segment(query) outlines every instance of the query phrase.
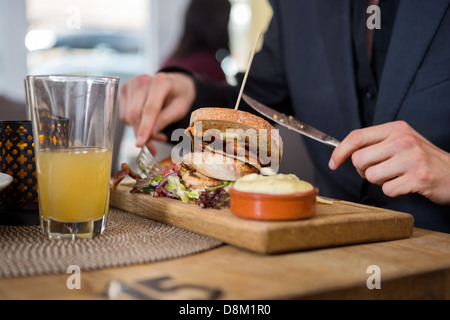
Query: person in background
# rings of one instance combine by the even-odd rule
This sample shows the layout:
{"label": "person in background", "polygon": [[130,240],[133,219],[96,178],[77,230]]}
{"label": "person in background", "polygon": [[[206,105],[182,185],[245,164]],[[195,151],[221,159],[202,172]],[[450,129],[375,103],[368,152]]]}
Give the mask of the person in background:
{"label": "person in background", "polygon": [[[368,28],[368,4],[362,0],[298,0],[294,1],[270,0],[274,15],[265,36],[262,50],[255,56],[245,89],[246,94],[280,111],[290,114],[342,141],[335,150],[308,138],[305,143],[314,165],[314,176],[321,195],[413,214],[416,227],[450,233],[450,0],[379,0],[377,7],[381,13],[380,29]],[[138,75],[123,86],[120,104],[120,118],[135,129],[137,147],[145,144],[151,139],[162,139],[164,128],[175,122],[182,124],[194,108],[207,105],[234,106],[240,87],[222,86],[211,84],[185,73],[175,72],[161,72],[154,76]]]}
{"label": "person in background", "polygon": [[223,82],[227,80],[220,64],[220,52],[229,52],[229,33],[228,29],[231,7],[229,0],[191,0],[186,12],[185,17],[183,33],[177,46],[171,56],[164,62],[162,67],[167,70],[172,67],[181,67],[199,76],[203,76],[215,81]]}

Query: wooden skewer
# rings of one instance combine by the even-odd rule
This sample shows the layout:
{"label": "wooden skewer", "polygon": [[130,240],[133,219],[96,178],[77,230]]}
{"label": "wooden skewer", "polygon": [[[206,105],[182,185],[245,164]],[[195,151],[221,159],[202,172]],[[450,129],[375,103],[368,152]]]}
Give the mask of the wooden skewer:
{"label": "wooden skewer", "polygon": [[262,36],[262,32],[259,32],[258,35],[257,39],[254,46],[253,51],[251,55],[243,81],[237,101],[235,108],[235,110],[238,110],[240,102],[242,98],[243,93],[248,76],[253,60],[255,54],[259,44],[261,36]]}

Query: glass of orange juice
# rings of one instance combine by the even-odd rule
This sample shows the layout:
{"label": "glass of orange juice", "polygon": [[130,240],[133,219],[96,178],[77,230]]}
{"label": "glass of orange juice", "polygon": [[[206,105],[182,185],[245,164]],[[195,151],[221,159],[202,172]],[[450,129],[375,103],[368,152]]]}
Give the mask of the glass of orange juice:
{"label": "glass of orange juice", "polygon": [[109,199],[115,120],[116,120],[119,79],[114,77],[102,77],[59,75],[46,75],[44,76],[26,76],[25,81],[27,110],[32,122],[35,147],[40,222],[43,232],[50,238],[67,238],[71,239],[84,238],[90,239],[106,231]]}

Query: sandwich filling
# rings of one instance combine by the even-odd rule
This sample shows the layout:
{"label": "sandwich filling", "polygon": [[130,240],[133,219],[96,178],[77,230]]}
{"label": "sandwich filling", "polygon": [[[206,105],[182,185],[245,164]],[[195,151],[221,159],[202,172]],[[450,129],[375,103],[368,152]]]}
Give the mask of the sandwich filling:
{"label": "sandwich filling", "polygon": [[273,167],[274,163],[278,165],[282,155],[282,141],[277,132],[266,120],[246,112],[224,108],[203,108],[191,113],[191,126],[184,131],[191,139],[191,149],[183,156],[181,161],[165,171],[160,176],[150,177],[142,181],[138,181],[132,191],[150,193],[157,197],[166,197],[179,199],[186,203],[193,202],[204,208],[214,208],[227,207],[229,203],[228,189],[231,184],[243,177],[252,174],[276,174],[278,166]]}

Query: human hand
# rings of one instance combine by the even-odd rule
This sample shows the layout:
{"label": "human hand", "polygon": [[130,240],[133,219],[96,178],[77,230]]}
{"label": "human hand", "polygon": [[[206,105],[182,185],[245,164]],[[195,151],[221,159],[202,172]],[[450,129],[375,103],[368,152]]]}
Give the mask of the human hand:
{"label": "human hand", "polygon": [[155,155],[156,149],[150,140],[166,142],[168,138],[161,131],[170,124],[183,119],[188,113],[195,98],[195,86],[193,80],[187,75],[180,73],[159,73],[154,76],[144,75],[140,75],[133,78],[122,86],[120,100],[120,120],[132,127],[136,137],[136,146],[141,147],[146,144]]}
{"label": "human hand", "polygon": [[432,144],[412,128],[406,122],[398,121],[368,128],[357,130],[349,134],[335,150],[331,158],[329,166],[332,170],[336,170],[350,157],[359,174],[365,179],[374,184],[381,186],[384,193],[390,197],[397,197],[411,193],[419,193],[434,202],[441,205],[450,205],[450,154]]}

